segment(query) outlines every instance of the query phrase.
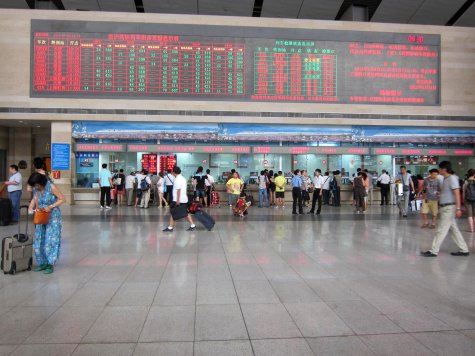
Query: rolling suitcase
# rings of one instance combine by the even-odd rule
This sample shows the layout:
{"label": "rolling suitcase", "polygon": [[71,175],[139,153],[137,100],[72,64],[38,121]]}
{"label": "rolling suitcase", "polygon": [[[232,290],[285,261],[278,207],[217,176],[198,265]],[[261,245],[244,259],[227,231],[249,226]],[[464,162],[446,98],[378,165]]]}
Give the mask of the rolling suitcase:
{"label": "rolling suitcase", "polygon": [[[31,269],[33,261],[32,254],[32,249],[33,237],[28,235],[28,215],[27,215],[25,232],[24,234],[20,233],[20,221],[18,222],[19,228],[18,234],[16,234],[10,237],[6,237],[2,239],[2,253],[1,268],[4,272],[4,274],[14,274],[17,272]],[[28,206],[20,206],[20,210],[24,208],[28,211]]]}
{"label": "rolling suitcase", "polygon": [[211,231],[215,224],[215,220],[208,214],[205,212],[201,210],[199,210],[195,212],[194,217],[209,231]]}
{"label": "rolling suitcase", "polygon": [[0,199],[0,226],[5,226],[10,225],[12,218],[12,205],[10,199]]}

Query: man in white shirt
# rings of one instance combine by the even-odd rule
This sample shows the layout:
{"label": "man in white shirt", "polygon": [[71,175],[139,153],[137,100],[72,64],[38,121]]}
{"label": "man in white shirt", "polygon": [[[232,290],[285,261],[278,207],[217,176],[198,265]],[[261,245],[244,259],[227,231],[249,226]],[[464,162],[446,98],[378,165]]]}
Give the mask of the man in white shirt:
{"label": "man in white shirt", "polygon": [[[139,188],[142,192],[142,198],[140,206],[140,208],[145,208],[145,209],[149,208],[149,204],[151,192],[151,189],[152,183],[147,171],[145,169],[143,172],[143,177],[141,181],[140,180],[138,190]],[[145,188],[145,184],[141,182],[145,180],[147,188],[146,190]]]}
{"label": "man in white shirt", "polygon": [[386,171],[387,170],[382,170],[382,174],[378,177],[377,181],[378,183],[379,181],[381,193],[380,191],[381,199],[381,206],[389,204],[389,200],[390,182],[391,181],[390,177]]}
{"label": "man in white shirt", "polygon": [[186,231],[193,231],[196,227],[190,215],[187,211],[187,205],[188,201],[187,192],[187,181],[181,174],[181,169],[177,166],[175,166],[172,171],[174,178],[174,182],[172,192],[171,217],[170,217],[169,226],[162,231],[167,232],[172,232],[174,229],[175,221],[173,217],[174,213],[173,212],[174,209],[186,209],[186,217],[191,226]]}
{"label": "man in white shirt", "polygon": [[126,178],[125,182],[125,186],[127,203],[128,206],[131,206],[133,202],[134,185],[135,181],[135,172],[131,172]]}
{"label": "man in white shirt", "polygon": [[168,202],[169,206],[170,205],[173,199],[172,194],[175,177],[172,173],[172,170],[169,169],[164,175],[164,180],[166,187],[165,194],[166,194],[165,198]]}
{"label": "man in white shirt", "polygon": [[211,205],[211,193],[214,189],[214,186],[215,182],[214,178],[210,173],[210,169],[207,169],[206,172],[205,186],[206,190],[207,202],[207,206],[210,207]]}
{"label": "man in white shirt", "polygon": [[316,169],[314,173],[313,182],[314,189],[311,210],[307,214],[311,214],[315,213],[315,207],[318,200],[318,205],[316,214],[319,215],[321,212],[322,201],[323,195],[323,191],[325,180],[325,178],[321,175],[321,171],[320,169]]}
{"label": "man in white shirt", "polygon": [[7,186],[9,197],[11,201],[12,207],[12,223],[16,223],[19,221],[20,213],[20,204],[22,193],[22,177],[19,171],[19,167],[16,165],[10,165],[9,169],[10,175],[9,180],[3,183]]}
{"label": "man in white shirt", "polygon": [[135,175],[135,181],[137,188],[136,187],[136,192],[135,207],[138,207],[136,206],[141,205],[142,195],[143,195],[140,186],[141,181],[145,178],[142,171],[137,171]]}
{"label": "man in white shirt", "polygon": [[323,185],[323,205],[329,205],[330,199],[330,184],[331,178],[328,171],[326,171],[323,180],[324,180]]}

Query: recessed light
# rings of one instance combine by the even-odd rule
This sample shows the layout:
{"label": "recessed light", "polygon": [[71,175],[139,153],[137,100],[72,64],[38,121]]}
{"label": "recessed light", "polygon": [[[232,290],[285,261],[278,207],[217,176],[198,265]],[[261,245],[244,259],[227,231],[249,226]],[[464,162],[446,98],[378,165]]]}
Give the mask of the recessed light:
{"label": "recessed light", "polygon": [[21,120],[18,121],[19,123],[23,123],[23,121]]}

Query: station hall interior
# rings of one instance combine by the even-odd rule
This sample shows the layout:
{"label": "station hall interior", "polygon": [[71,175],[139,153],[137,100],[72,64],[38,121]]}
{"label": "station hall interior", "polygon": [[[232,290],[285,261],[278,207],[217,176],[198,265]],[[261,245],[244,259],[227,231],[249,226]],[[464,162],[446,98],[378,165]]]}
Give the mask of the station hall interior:
{"label": "station hall interior", "polygon": [[[52,274],[30,271],[0,274],[0,355],[466,355],[475,354],[475,240],[465,206],[450,200],[450,207],[463,214],[455,220],[470,255],[447,235],[436,258],[424,258],[423,251],[431,251],[439,226],[425,225],[416,201],[402,214],[393,191],[386,206],[378,182],[383,170],[395,179],[402,165],[421,180],[447,160],[461,182],[475,165],[475,0],[0,0],[0,183],[10,180],[10,165],[17,165],[22,178],[21,205],[34,201],[26,182],[34,171],[33,160],[38,157],[65,201],[61,206],[60,252]],[[100,208],[101,167],[105,164],[108,171],[123,170],[125,175],[145,170],[156,175],[179,165],[190,201],[193,197],[192,179],[200,165],[211,172],[220,203],[203,209],[216,221],[210,232],[192,215],[195,226],[191,232],[185,218],[177,221],[172,232],[166,232],[172,210],[157,203],[156,192],[147,209],[112,202],[110,210]],[[324,204],[316,216],[310,204],[294,215],[292,180],[296,169],[340,175],[339,204]],[[260,207],[258,181],[262,170],[281,172],[285,179],[285,207]],[[237,171],[253,201],[245,217],[234,216],[227,183],[233,171]],[[373,187],[363,214],[356,214],[353,182],[359,168],[369,170]],[[32,239],[37,228],[24,208],[16,225],[0,226],[1,239],[27,230]],[[1,200],[8,199],[7,185],[0,184]],[[39,266],[33,245],[33,268]],[[439,200],[439,210],[448,206]]]}

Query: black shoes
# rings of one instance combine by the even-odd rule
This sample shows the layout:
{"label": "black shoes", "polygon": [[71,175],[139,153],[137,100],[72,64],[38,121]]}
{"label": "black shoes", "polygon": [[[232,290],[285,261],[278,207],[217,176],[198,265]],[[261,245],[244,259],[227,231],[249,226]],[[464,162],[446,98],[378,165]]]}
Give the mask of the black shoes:
{"label": "black shoes", "polygon": [[308,214],[314,214],[314,211],[310,211],[308,212],[306,213]]}
{"label": "black shoes", "polygon": [[403,218],[407,218],[407,215],[403,215]]}
{"label": "black shoes", "polygon": [[173,228],[168,227],[162,230],[164,232],[173,232]]}
{"label": "black shoes", "polygon": [[186,230],[189,231],[194,231],[196,227],[197,226],[191,226]]}
{"label": "black shoes", "polygon": [[428,257],[437,257],[437,255],[432,253],[431,251],[424,251],[426,252],[421,252],[421,256]]}
{"label": "black shoes", "polygon": [[470,253],[468,252],[464,252],[459,251],[455,252],[452,252],[451,255],[454,256],[469,256]]}

